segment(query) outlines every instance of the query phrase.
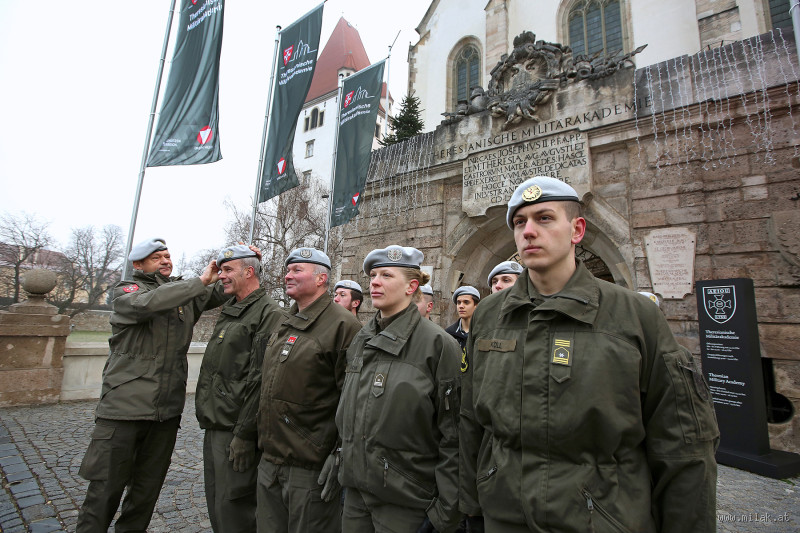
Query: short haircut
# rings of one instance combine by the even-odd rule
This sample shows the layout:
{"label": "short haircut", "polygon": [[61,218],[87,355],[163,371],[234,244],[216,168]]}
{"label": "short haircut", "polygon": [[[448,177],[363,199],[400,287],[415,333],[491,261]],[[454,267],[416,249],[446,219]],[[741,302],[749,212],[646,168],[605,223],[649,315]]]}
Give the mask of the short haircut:
{"label": "short haircut", "polygon": [[330,284],[330,269],[323,265],[314,264],[313,274],[315,275],[322,274],[326,274],[326,277],[324,285],[327,288]]}
{"label": "short haircut", "polygon": [[351,298],[351,302],[355,300],[359,302],[355,309],[358,311],[360,307],[364,300],[363,293],[354,289],[348,289],[350,292]]}
{"label": "short haircut", "polygon": [[256,276],[260,275],[261,269],[261,263],[259,259],[255,257],[246,257],[241,259],[243,269],[250,267],[252,267]]}
{"label": "short haircut", "polygon": [[583,207],[580,202],[572,201],[564,201],[564,208],[566,215],[569,220],[572,220],[579,217],[583,217]]}

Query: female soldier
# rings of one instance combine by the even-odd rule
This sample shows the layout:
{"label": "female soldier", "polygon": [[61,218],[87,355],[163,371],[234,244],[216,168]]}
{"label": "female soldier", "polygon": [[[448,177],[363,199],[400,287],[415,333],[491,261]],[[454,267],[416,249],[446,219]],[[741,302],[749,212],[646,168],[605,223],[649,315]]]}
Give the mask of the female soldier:
{"label": "female soldier", "polygon": [[343,531],[350,533],[383,533],[452,532],[457,524],[458,446],[457,435],[460,391],[459,348],[455,340],[430,321],[423,320],[412,299],[419,286],[429,281],[429,275],[419,270],[424,254],[415,248],[392,245],[369,253],[364,262],[364,271],[370,275],[370,294],[377,313],[358,333],[348,349],[346,376],[336,417],[337,426],[342,439],[340,481],[346,492],[343,513]]}

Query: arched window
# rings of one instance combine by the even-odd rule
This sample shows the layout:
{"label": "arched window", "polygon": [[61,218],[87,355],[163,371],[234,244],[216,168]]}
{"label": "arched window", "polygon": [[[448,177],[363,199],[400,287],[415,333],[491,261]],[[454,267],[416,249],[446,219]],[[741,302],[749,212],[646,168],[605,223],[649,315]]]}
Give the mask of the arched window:
{"label": "arched window", "polygon": [[571,6],[567,18],[569,44],[573,51],[573,55],[592,55],[598,52],[605,54],[612,54],[624,48],[622,12],[619,0],[578,0]]}
{"label": "arched window", "polygon": [[318,126],[319,112],[317,108],[314,108],[311,113],[311,129],[313,129],[317,127]]}
{"label": "arched window", "polygon": [[457,54],[454,61],[454,73],[455,89],[454,93],[455,99],[454,105],[461,101],[467,101],[473,88],[480,85],[481,60],[479,51],[474,45],[465,45]]}

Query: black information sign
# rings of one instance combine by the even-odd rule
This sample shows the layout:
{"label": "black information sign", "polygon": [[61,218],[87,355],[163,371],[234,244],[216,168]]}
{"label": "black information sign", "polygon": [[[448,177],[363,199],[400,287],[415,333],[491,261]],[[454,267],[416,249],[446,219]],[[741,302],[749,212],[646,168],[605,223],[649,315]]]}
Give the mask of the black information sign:
{"label": "black information sign", "polygon": [[738,278],[721,280],[697,281],[696,286],[702,367],[712,394],[721,437],[717,458],[718,462],[775,478],[789,477],[800,472],[800,455],[770,449],[767,421],[767,410],[761,359],[754,287],[751,279]]}

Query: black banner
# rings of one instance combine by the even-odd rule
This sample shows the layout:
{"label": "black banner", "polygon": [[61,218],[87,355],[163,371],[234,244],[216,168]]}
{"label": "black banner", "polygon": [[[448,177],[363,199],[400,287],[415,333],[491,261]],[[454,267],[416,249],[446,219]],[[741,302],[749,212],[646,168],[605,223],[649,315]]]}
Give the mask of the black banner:
{"label": "black banner", "polygon": [[344,80],[341,101],[339,107],[339,125],[334,182],[332,196],[331,227],[343,225],[359,213],[359,201],[365,187],[375,132],[377,115],[380,104],[385,60],[360,71]]}
{"label": "black banner", "polygon": [[211,163],[221,159],[218,130],[219,63],[223,31],[223,0],[183,0],[174,54],[158,123],[147,166],[189,165]]}
{"label": "black banner", "polygon": [[293,163],[293,147],[297,120],[311,84],[317,60],[324,3],[319,6],[281,32],[280,37],[278,67],[276,68],[270,119],[258,203],[263,202],[299,184]]}

